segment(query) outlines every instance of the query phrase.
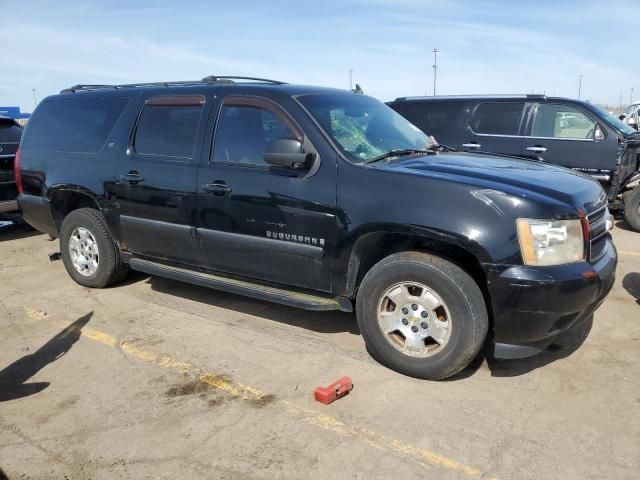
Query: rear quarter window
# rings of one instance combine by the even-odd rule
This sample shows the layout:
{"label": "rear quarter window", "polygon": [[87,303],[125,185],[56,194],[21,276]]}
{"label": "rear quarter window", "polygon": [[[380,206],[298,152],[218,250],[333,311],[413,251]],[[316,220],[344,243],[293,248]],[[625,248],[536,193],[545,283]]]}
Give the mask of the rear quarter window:
{"label": "rear quarter window", "polygon": [[67,152],[95,153],[101,150],[129,101],[129,97],[111,97],[107,98],[57,98],[44,101],[39,107],[31,118],[26,133],[22,148],[25,150],[32,149]]}
{"label": "rear quarter window", "polygon": [[457,115],[461,112],[464,107],[464,103],[460,102],[408,102],[392,105],[395,110],[425,133],[437,137],[447,133],[452,128]]}

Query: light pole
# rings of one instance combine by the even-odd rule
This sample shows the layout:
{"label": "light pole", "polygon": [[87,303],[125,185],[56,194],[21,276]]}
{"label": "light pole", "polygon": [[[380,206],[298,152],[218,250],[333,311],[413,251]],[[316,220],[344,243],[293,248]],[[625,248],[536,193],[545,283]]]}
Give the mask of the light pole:
{"label": "light pole", "polygon": [[32,88],[33,97],[34,105],[34,109],[37,105],[36,94],[36,89],[34,88]]}
{"label": "light pole", "polygon": [[580,73],[579,80],[579,85],[578,96],[578,100],[580,99],[581,95],[581,88],[583,75],[581,74]]}
{"label": "light pole", "polygon": [[353,70],[351,69],[349,69],[349,89],[352,90],[353,88],[352,76]]}
{"label": "light pole", "polygon": [[437,53],[440,51],[436,48],[433,49],[434,57],[434,63],[433,67],[434,71],[433,80],[433,96],[436,96],[436,91],[437,71]]}
{"label": "light pole", "polygon": [[630,105],[633,104],[633,99],[634,87],[631,87],[630,92],[630,101],[629,103]]}

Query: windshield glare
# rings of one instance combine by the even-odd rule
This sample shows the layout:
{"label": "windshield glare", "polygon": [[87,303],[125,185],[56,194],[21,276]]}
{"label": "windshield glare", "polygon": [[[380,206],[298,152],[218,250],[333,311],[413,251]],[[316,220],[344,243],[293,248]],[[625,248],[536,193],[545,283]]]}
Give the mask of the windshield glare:
{"label": "windshield glare", "polygon": [[342,94],[308,94],[297,97],[299,102],[306,108],[347,158],[355,162],[363,162],[382,155],[393,150],[416,149],[429,149],[432,145],[431,139],[416,127],[383,103],[370,97],[356,94],[346,93]]}

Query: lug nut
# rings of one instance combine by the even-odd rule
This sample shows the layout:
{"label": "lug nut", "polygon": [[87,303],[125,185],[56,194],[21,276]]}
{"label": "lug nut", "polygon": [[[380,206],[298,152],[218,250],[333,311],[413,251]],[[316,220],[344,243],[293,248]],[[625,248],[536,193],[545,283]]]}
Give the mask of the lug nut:
{"label": "lug nut", "polygon": [[416,304],[412,304],[411,308],[415,311],[418,309],[418,305]]}
{"label": "lug nut", "polygon": [[428,314],[426,311],[422,311],[421,314],[422,317],[425,318],[429,315]]}
{"label": "lug nut", "polygon": [[408,309],[405,307],[403,307],[402,310],[403,314],[407,314],[408,313]]}
{"label": "lug nut", "polygon": [[411,329],[414,333],[418,332],[418,328],[416,326],[412,326]]}
{"label": "lug nut", "polygon": [[403,325],[407,325],[408,324],[408,320],[405,318],[403,318],[402,321]]}
{"label": "lug nut", "polygon": [[423,329],[427,329],[428,328],[428,324],[426,322],[422,322],[421,325],[421,326]]}

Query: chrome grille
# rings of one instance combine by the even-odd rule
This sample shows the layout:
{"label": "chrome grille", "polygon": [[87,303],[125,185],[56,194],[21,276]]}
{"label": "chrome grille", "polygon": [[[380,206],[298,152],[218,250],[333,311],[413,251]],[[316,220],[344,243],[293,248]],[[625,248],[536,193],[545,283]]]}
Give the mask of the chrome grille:
{"label": "chrome grille", "polygon": [[589,223],[590,236],[588,258],[590,262],[594,262],[601,258],[605,251],[606,246],[607,222],[609,215],[608,208],[605,206],[587,215],[588,225]]}

